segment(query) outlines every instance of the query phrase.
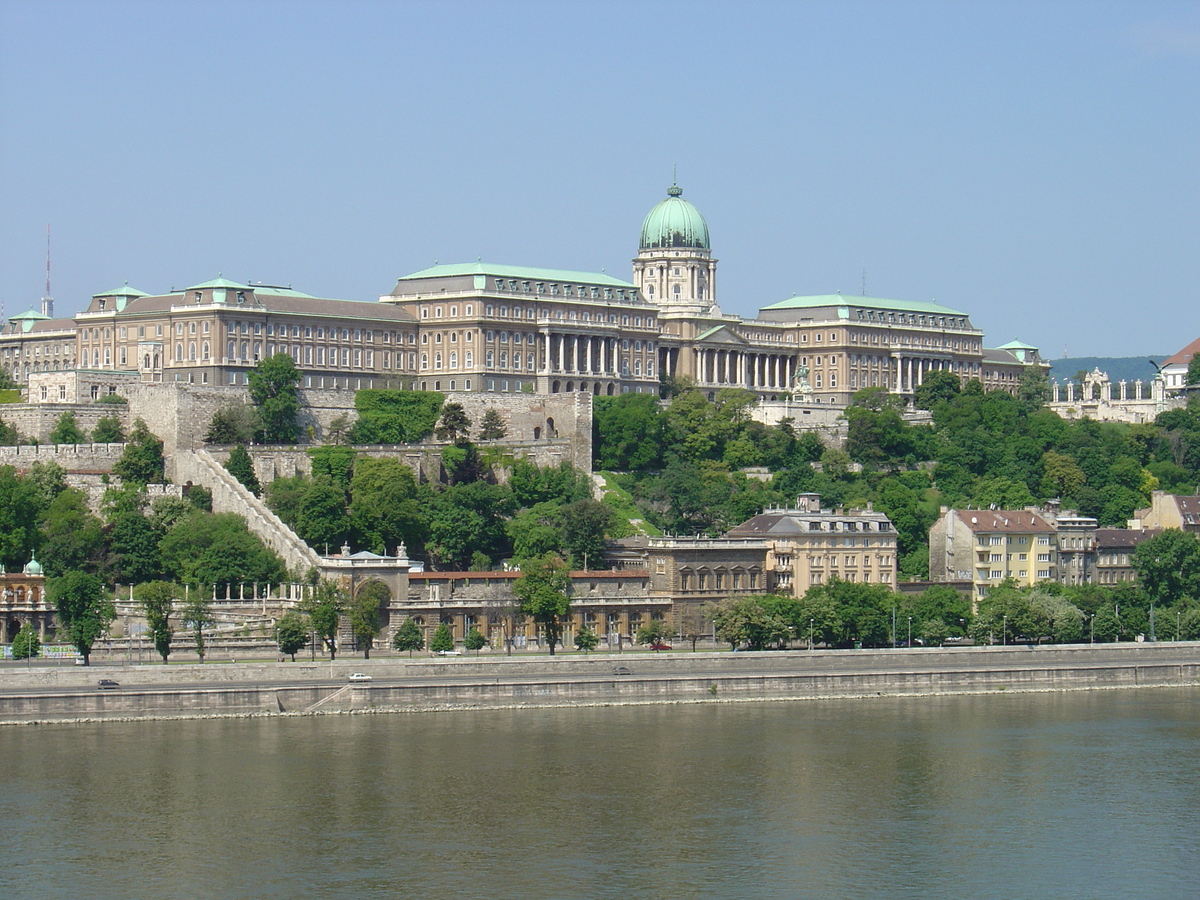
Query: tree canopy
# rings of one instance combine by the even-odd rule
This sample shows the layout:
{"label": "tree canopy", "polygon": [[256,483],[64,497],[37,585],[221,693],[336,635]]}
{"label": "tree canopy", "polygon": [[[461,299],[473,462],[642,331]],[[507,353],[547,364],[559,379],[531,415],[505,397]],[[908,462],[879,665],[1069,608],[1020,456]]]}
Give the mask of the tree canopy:
{"label": "tree canopy", "polygon": [[257,363],[248,375],[249,392],[259,416],[258,439],[264,443],[287,444],[296,443],[298,436],[297,416],[299,411],[298,388],[301,376],[291,356],[285,353],[278,353]]}

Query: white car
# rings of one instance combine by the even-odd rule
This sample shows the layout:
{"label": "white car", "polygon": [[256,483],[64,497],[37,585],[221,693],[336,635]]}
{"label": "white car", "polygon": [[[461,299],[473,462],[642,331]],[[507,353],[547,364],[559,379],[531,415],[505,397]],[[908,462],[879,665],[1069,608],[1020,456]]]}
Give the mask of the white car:
{"label": "white car", "polygon": [[358,683],[372,681],[372,677],[368,674],[355,672],[348,676],[348,681]]}

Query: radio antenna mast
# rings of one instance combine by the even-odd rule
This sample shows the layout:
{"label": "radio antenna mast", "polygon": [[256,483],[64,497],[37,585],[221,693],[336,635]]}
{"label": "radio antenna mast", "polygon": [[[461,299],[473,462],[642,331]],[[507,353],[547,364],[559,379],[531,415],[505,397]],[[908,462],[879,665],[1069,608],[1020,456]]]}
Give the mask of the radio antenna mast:
{"label": "radio antenna mast", "polygon": [[53,300],[51,294],[51,264],[50,245],[51,231],[50,224],[48,222],[46,232],[46,272],[45,291],[41,303],[41,313],[48,317],[53,317]]}

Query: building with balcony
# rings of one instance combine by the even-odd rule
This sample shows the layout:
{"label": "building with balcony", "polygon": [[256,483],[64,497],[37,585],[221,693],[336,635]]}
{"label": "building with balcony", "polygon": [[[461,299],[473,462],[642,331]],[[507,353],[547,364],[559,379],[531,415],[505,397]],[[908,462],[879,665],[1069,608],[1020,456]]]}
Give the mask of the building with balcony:
{"label": "building with balcony", "polygon": [[1043,581],[1058,581],[1059,571],[1056,527],[1040,514],[1027,510],[956,510],[943,507],[929,534],[930,574],[933,581],[971,582],[973,603],[986,596],[990,587],[1010,579],[1020,586],[1030,586]]}

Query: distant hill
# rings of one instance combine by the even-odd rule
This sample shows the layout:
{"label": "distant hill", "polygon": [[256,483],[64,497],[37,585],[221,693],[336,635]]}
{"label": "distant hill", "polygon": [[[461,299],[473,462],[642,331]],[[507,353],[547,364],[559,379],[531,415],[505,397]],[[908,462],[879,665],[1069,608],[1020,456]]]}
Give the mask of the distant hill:
{"label": "distant hill", "polygon": [[1084,357],[1047,360],[1051,365],[1050,378],[1062,381],[1073,378],[1081,370],[1092,371],[1095,367],[1108,374],[1111,381],[1115,383],[1124,380],[1131,382],[1141,379],[1145,382],[1151,381],[1156,373],[1154,368],[1149,361],[1152,358],[1160,364],[1171,354],[1163,354],[1134,357],[1115,358],[1095,357]]}

